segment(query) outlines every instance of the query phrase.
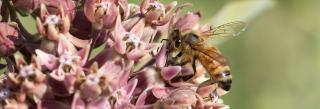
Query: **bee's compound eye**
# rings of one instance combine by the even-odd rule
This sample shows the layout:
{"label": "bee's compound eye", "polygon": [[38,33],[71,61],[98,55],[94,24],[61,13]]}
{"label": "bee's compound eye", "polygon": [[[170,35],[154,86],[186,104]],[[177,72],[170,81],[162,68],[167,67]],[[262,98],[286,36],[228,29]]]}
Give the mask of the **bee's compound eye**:
{"label": "bee's compound eye", "polygon": [[176,48],[180,47],[181,43],[181,40],[178,36],[175,40],[175,46]]}

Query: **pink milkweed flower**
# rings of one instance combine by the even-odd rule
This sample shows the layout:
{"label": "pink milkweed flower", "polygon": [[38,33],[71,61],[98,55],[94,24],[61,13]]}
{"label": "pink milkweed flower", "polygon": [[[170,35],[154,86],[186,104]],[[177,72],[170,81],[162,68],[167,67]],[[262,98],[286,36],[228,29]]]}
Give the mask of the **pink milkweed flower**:
{"label": "pink milkweed flower", "polygon": [[156,43],[149,43],[142,40],[141,41],[141,37],[142,37],[145,25],[144,21],[142,18],[128,33],[122,26],[120,21],[121,21],[120,17],[118,17],[116,23],[114,32],[113,37],[112,37],[115,43],[115,45],[114,46],[116,51],[121,54],[126,54],[128,59],[134,60],[136,61],[143,57],[143,56],[147,54],[160,45]]}
{"label": "pink milkweed flower", "polygon": [[117,14],[119,13],[116,5],[114,2],[114,0],[86,0],[85,4],[84,5],[84,12],[89,21],[92,22],[94,27],[98,29],[104,28],[108,28],[108,29],[113,27],[114,25],[115,20],[116,22]]}
{"label": "pink milkweed flower", "polygon": [[14,41],[16,39],[18,39],[18,35],[19,35],[17,30],[13,27],[8,24],[9,23],[0,22],[0,57],[8,56],[12,54],[15,50],[16,49]]}
{"label": "pink milkweed flower", "polygon": [[82,66],[84,66],[88,58],[90,48],[90,44],[78,51],[76,49],[65,37],[60,37],[59,43],[57,48],[58,56],[53,55],[42,51],[40,50],[36,50],[37,57],[40,61],[40,65],[42,65],[46,67],[48,69],[53,71],[50,73],[49,84],[53,86],[54,87],[59,87],[62,89],[56,89],[58,88],[53,89],[56,94],[61,95],[66,95],[70,94],[74,92],[74,84],[76,80],[76,77],[82,73]]}
{"label": "pink milkweed flower", "polygon": [[65,37],[74,45],[78,47],[85,47],[88,43],[89,45],[90,40],[82,40],[75,37],[69,33],[70,27],[70,20],[68,16],[64,13],[63,8],[61,5],[59,6],[58,11],[56,14],[50,14],[47,9],[47,7],[43,4],[41,4],[40,9],[40,18],[38,17],[36,18],[37,24],[37,28],[39,32],[40,33],[44,36],[48,38],[50,40],[55,41],[55,42],[59,40],[59,37]]}
{"label": "pink milkweed flower", "polygon": [[46,75],[42,72],[39,64],[37,59],[34,56],[31,61],[31,64],[27,65],[22,57],[18,56],[16,56],[16,62],[19,67],[19,72],[17,73],[8,73],[8,80],[7,87],[11,90],[13,89],[17,91],[13,93],[19,93],[19,94],[16,99],[19,101],[23,102],[27,99],[24,98],[27,96],[32,97],[32,99],[36,102],[37,102],[41,99],[42,99],[46,92],[47,92],[48,88],[46,84]]}
{"label": "pink milkweed flower", "polygon": [[177,2],[175,1],[172,2],[166,5],[165,5],[161,3],[157,0],[143,0],[143,1],[140,8],[141,13],[145,16],[145,19],[147,23],[159,26],[159,25],[163,25],[169,22],[173,14],[174,13],[170,13],[177,4]]}
{"label": "pink milkweed flower", "polygon": [[49,13],[54,14],[54,13],[58,13],[59,11],[60,6],[61,6],[63,10],[66,15],[70,20],[71,22],[74,19],[76,10],[75,7],[76,9],[76,2],[73,0],[44,0],[42,3],[46,5],[49,12]]}

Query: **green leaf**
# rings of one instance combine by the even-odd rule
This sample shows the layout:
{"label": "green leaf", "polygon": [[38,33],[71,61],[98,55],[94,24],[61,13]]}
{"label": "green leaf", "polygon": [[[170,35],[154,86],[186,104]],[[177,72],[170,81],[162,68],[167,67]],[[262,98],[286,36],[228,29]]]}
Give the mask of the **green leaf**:
{"label": "green leaf", "polygon": [[249,22],[260,14],[269,9],[273,7],[275,3],[271,0],[233,0],[224,6],[213,18],[210,23],[215,26],[221,25],[229,22],[236,21],[243,21],[249,23]]}

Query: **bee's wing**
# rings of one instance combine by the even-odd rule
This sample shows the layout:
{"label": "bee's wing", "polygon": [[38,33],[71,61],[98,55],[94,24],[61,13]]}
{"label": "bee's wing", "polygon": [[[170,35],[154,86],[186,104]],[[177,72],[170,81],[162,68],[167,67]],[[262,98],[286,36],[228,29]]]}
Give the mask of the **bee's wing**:
{"label": "bee's wing", "polygon": [[213,46],[197,45],[192,45],[192,48],[198,52],[199,52],[199,58],[209,58],[214,60],[220,64],[221,65],[226,65],[227,63],[225,57],[224,59],[224,55],[223,57],[220,52],[217,48]]}
{"label": "bee's wing", "polygon": [[219,26],[203,32],[204,36],[206,36],[207,40],[210,44],[211,41],[215,41],[216,39],[223,38],[229,38],[237,36],[243,31],[244,31],[246,27],[246,23],[241,21],[232,21],[234,22],[230,22]]}

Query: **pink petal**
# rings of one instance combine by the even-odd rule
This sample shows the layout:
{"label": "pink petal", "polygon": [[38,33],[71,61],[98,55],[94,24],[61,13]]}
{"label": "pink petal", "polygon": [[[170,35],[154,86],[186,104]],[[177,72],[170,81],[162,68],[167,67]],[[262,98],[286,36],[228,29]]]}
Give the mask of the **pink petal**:
{"label": "pink petal", "polygon": [[126,46],[125,42],[120,39],[116,40],[114,47],[117,52],[121,54],[124,54],[126,51]]}
{"label": "pink petal", "polygon": [[161,46],[161,44],[159,43],[146,43],[144,47],[144,49],[146,52],[150,52],[155,49]]}
{"label": "pink petal", "polygon": [[42,34],[45,34],[44,26],[39,17],[37,17],[36,20],[36,24],[38,32]]}
{"label": "pink petal", "polygon": [[89,53],[91,48],[90,49],[91,45],[90,47],[91,44],[92,43],[88,44],[86,45],[88,46],[86,46],[79,51],[77,53],[78,57],[79,55],[81,59],[80,58],[81,62],[81,66],[84,66],[86,63],[87,62]]}
{"label": "pink petal", "polygon": [[166,42],[161,48],[159,52],[156,57],[156,66],[160,68],[164,67],[166,63],[167,59],[167,54],[166,56],[168,44]]}
{"label": "pink petal", "polygon": [[45,65],[48,69],[53,70],[57,65],[57,59],[54,55],[44,52],[41,50],[38,49],[35,51],[37,55],[38,60],[39,58],[40,64],[41,65]]}
{"label": "pink petal", "polygon": [[130,80],[127,85],[126,85],[124,89],[125,89],[127,93],[125,98],[129,100],[129,99],[132,95],[133,92],[137,85],[138,81],[138,79],[132,79],[134,80]]}
{"label": "pink petal", "polygon": [[174,103],[177,105],[189,106],[194,105],[196,104],[197,100],[196,94],[193,90],[189,89],[178,89],[176,90],[170,94],[169,98],[175,101]]}
{"label": "pink petal", "polygon": [[177,75],[178,75],[178,74],[181,70],[181,66],[171,66],[167,67],[161,68],[161,76],[166,80],[171,80],[173,78]]}
{"label": "pink petal", "polygon": [[76,92],[73,99],[71,107],[71,109],[86,109],[86,107],[84,101],[81,99],[80,94],[79,92]]}
{"label": "pink petal", "polygon": [[151,24],[159,19],[159,16],[160,18],[162,14],[163,16],[163,11],[165,10],[155,9],[157,10],[148,11],[145,15],[145,19],[147,23]]}
{"label": "pink petal", "polygon": [[122,18],[123,17],[125,19],[128,17],[130,9],[129,11],[128,2],[127,0],[118,0],[118,5],[119,3],[120,8],[123,12]]}
{"label": "pink petal", "polygon": [[51,77],[57,81],[64,81],[65,77],[65,73],[61,70],[63,69],[58,68],[60,69],[52,71],[49,75],[51,76],[49,77]]}
{"label": "pink petal", "polygon": [[102,96],[97,99],[92,101],[87,105],[87,109],[109,109],[106,107],[108,104],[107,100],[108,102],[107,97],[103,96]]}
{"label": "pink petal", "polygon": [[132,26],[132,30],[131,28],[130,32],[131,33],[139,37],[141,37],[143,33],[145,25],[145,21],[143,19],[139,19],[141,20],[136,24],[135,24],[133,28]]}
{"label": "pink petal", "polygon": [[109,6],[109,9],[107,9],[106,13],[103,17],[102,19],[103,21],[103,27],[109,29],[113,27],[115,23],[114,22],[116,21],[118,13],[119,13],[117,8],[116,7],[116,6],[113,2],[110,8]]}
{"label": "pink petal", "polygon": [[214,84],[213,85],[213,80],[209,79],[209,80],[202,82],[199,86],[196,92],[201,96],[203,97],[207,97],[210,96],[211,93],[218,88],[216,83]]}
{"label": "pink petal", "polygon": [[140,10],[143,15],[144,14],[148,11],[150,0],[143,0],[142,5],[141,3]]}
{"label": "pink petal", "polygon": [[94,14],[95,4],[96,0],[86,0],[84,6],[84,11],[85,15],[88,19],[90,22],[94,22]]}
{"label": "pink petal", "polygon": [[135,49],[131,51],[127,54],[127,58],[131,60],[137,61],[143,57],[143,56],[147,54],[148,53],[142,50],[137,50]]}
{"label": "pink petal", "polygon": [[189,13],[182,17],[176,22],[175,27],[175,28],[180,30],[182,32],[189,31],[187,30],[192,30],[199,22],[199,20],[201,16],[199,12],[195,12],[197,13]]}
{"label": "pink petal", "polygon": [[62,36],[59,38],[58,49],[57,47],[58,51],[57,49],[59,55],[60,55],[66,52],[67,51],[72,51],[70,52],[75,53],[77,50],[76,49],[72,44],[72,43],[67,40],[66,37]]}
{"label": "pink petal", "polygon": [[146,101],[146,99],[148,96],[148,92],[147,91],[149,90],[144,90],[139,96],[138,98],[135,106],[137,107],[141,107],[145,105]]}
{"label": "pink petal", "polygon": [[55,41],[58,40],[59,36],[59,32],[58,31],[55,27],[56,26],[52,24],[48,24],[48,31],[47,35],[48,39],[53,40],[51,41]]}
{"label": "pink petal", "polygon": [[76,79],[76,75],[72,74],[67,74],[65,77],[65,81],[64,81],[66,89],[67,89],[69,93],[73,93],[74,89],[74,85],[76,81],[77,77]]}
{"label": "pink petal", "polygon": [[159,99],[167,98],[168,97],[170,93],[170,89],[168,88],[162,87],[158,87],[156,88],[152,88],[152,91],[153,95]]}
{"label": "pink petal", "polygon": [[123,26],[124,26],[125,30],[130,31],[135,24],[137,24],[137,22],[139,22],[141,18],[142,17],[136,16],[131,18],[130,18],[122,22]]}
{"label": "pink petal", "polygon": [[90,39],[86,40],[80,39],[74,36],[69,33],[66,33],[65,35],[68,40],[74,45],[77,47],[82,48],[87,46],[91,44],[92,40],[88,40]]}

